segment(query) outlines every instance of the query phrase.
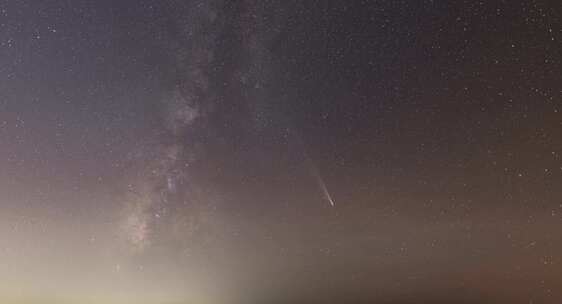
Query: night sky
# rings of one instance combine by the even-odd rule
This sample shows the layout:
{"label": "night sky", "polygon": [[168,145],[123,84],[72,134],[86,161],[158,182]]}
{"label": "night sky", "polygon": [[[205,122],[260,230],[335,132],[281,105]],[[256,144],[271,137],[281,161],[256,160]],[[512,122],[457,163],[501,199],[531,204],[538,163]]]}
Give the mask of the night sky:
{"label": "night sky", "polygon": [[362,303],[404,304],[423,303],[560,303],[562,299],[562,36],[562,7],[554,1],[414,1],[386,0],[374,1],[68,0],[36,1],[0,0],[0,301],[4,303],[139,303],[143,304]]}

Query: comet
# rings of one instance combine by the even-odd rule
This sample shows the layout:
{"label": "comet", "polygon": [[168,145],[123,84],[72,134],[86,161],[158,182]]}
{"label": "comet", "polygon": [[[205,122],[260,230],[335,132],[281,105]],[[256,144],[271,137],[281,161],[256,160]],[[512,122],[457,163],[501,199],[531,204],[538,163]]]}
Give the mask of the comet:
{"label": "comet", "polygon": [[297,130],[293,128],[294,129],[288,129],[293,131],[292,133],[304,155],[305,164],[306,163],[310,169],[311,174],[314,178],[325,200],[329,202],[330,206],[335,207],[335,203],[325,183],[323,178],[314,162],[308,154],[305,144]]}
{"label": "comet", "polygon": [[324,181],[318,170],[310,158],[307,157],[307,161],[309,164],[309,166],[313,175],[316,180],[317,184],[321,191],[324,197],[330,204],[333,208],[335,205],[335,203],[330,193],[329,192],[325,182]]}
{"label": "comet", "polygon": [[328,200],[328,201],[333,208],[335,205],[335,203],[330,194],[324,182],[320,176],[319,176],[317,180],[318,180],[318,184],[323,193],[326,200]]}

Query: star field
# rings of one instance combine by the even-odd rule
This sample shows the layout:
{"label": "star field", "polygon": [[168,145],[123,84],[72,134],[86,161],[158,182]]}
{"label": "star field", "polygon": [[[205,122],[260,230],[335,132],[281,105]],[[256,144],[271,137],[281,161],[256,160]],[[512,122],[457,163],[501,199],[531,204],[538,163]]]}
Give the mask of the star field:
{"label": "star field", "polygon": [[546,1],[228,1],[214,0],[64,1],[34,2],[7,0],[0,2],[0,259],[0,301],[91,303],[331,303],[559,303],[561,278],[562,154],[562,8]]}

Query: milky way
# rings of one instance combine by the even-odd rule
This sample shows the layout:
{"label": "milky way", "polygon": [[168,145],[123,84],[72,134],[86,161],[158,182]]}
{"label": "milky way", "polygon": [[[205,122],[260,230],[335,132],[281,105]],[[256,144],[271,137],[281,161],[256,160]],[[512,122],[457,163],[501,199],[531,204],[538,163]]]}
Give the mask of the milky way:
{"label": "milky way", "polygon": [[562,272],[560,218],[562,214],[562,106],[561,9],[546,1],[483,2],[475,1],[272,1],[86,0],[35,2],[9,0],[0,2],[0,253],[0,302],[28,301],[32,303],[318,303],[341,302],[382,303],[560,303]]}

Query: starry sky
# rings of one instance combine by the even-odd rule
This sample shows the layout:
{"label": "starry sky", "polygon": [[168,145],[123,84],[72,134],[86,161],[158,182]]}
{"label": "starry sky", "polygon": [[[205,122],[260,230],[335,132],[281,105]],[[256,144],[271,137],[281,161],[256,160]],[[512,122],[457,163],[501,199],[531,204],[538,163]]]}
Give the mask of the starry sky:
{"label": "starry sky", "polygon": [[562,8],[553,1],[494,1],[382,0],[374,1],[72,0],[32,1],[0,0],[0,300],[8,303],[203,303],[207,304],[256,303],[559,303],[562,298],[562,61]]}

